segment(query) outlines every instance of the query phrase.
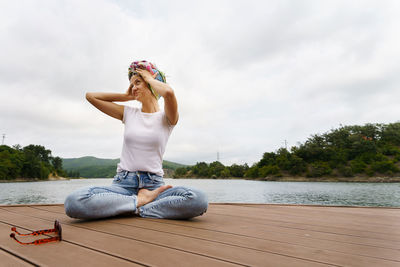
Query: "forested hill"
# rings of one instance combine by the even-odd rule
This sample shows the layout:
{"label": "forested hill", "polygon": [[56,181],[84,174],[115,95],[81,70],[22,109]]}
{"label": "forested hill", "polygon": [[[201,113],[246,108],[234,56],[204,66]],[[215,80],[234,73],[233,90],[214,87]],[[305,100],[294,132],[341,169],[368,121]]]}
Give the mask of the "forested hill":
{"label": "forested hill", "polygon": [[[119,159],[103,159],[92,157],[88,157],[64,159],[53,156],[51,150],[45,148],[44,146],[32,144],[24,147],[15,144],[12,148],[6,145],[0,145],[0,180],[13,180],[17,179],[24,180],[46,180],[53,177],[73,177],[100,178],[114,177]],[[175,169],[186,166],[180,164],[168,161],[163,161],[163,167],[167,177],[171,177]]]}
{"label": "forested hill", "polygon": [[282,177],[304,177],[313,180],[318,177],[347,177],[348,182],[357,177],[367,177],[379,176],[388,177],[400,177],[400,122],[388,124],[367,124],[363,126],[343,126],[323,134],[312,135],[303,143],[293,147],[289,150],[281,148],[274,152],[265,152],[260,160],[250,167],[246,164],[242,165],[234,164],[230,166],[225,166],[218,161],[208,164],[204,162],[200,162],[191,167],[179,168],[175,171],[175,177],[238,177],[257,178],[267,180],[278,180]]}
{"label": "forested hill", "polygon": [[53,157],[51,150],[45,148],[44,146],[31,144],[22,148],[19,144],[12,147],[5,145],[0,145],[0,180],[13,180],[18,178],[39,179],[47,179],[51,177],[63,176],[64,177],[67,175],[63,169],[61,157]]}
{"label": "forested hill", "polygon": [[108,159],[98,158],[90,156],[84,156],[86,157],[74,158],[63,158],[63,167],[68,170],[69,169],[76,169],[85,167],[90,166],[98,166],[111,165],[115,166],[119,163],[119,159]]}
{"label": "forested hill", "polygon": [[[121,159],[106,159],[98,158],[90,156],[75,158],[68,158],[62,159],[63,163],[63,167],[67,172],[69,177],[75,177],[98,178],[107,178],[115,176],[117,165]],[[174,170],[180,167],[185,167],[185,165],[180,164],[164,160],[163,163],[163,168],[167,177],[167,174],[173,175],[172,174]]]}
{"label": "forested hill", "polygon": [[[165,177],[170,177],[175,169],[174,178],[186,177],[191,178],[224,178],[231,177],[268,180],[279,180],[285,177],[303,177],[310,181],[315,181],[319,177],[338,179],[345,177],[347,181],[356,181],[362,178],[369,182],[368,177],[384,177],[384,181],[400,181],[400,122],[388,124],[368,124],[361,126],[343,126],[325,133],[312,135],[303,143],[289,149],[281,148],[274,152],[265,152],[260,160],[251,166],[234,164],[230,166],[225,166],[217,161],[211,163],[199,162],[193,166],[186,166],[167,161],[163,161],[163,167],[166,173]],[[52,156],[51,151],[40,145],[30,145],[23,147],[16,145],[12,147],[0,145],[0,180],[12,180],[18,178],[28,178],[47,179],[52,176],[75,177],[114,177],[119,159],[100,159],[93,157],[86,157],[71,159],[64,159]]]}

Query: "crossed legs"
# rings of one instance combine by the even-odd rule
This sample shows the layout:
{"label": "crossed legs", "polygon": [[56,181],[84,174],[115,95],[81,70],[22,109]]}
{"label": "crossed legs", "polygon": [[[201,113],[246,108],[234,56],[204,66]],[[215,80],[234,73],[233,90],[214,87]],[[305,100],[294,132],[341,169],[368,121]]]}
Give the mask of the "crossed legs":
{"label": "crossed legs", "polygon": [[119,186],[111,185],[113,186],[95,187],[88,187],[80,189],[70,194],[66,199],[64,204],[66,213],[70,217],[82,219],[95,219],[115,216],[121,214],[137,214],[142,217],[174,219],[189,219],[203,214],[207,210],[208,204],[207,196],[202,192],[197,189],[179,186],[175,187],[168,185],[161,186],[151,191],[146,189],[139,189],[137,196],[131,191]]}

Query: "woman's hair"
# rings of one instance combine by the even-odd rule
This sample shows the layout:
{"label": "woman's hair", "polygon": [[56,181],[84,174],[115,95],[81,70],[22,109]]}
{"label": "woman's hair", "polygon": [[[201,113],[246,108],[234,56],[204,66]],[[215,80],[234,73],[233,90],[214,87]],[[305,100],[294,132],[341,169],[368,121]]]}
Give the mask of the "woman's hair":
{"label": "woman's hair", "polygon": [[[154,64],[145,60],[141,60],[143,61],[133,61],[128,69],[128,75],[129,81],[133,75],[137,75],[139,74],[135,70],[139,68],[148,70],[153,76],[156,72],[157,74],[158,75],[154,78],[162,82],[166,83],[166,81],[165,74],[159,70],[157,68]],[[157,100],[161,97],[152,89],[150,84],[148,84],[148,86],[151,91],[156,98]]]}

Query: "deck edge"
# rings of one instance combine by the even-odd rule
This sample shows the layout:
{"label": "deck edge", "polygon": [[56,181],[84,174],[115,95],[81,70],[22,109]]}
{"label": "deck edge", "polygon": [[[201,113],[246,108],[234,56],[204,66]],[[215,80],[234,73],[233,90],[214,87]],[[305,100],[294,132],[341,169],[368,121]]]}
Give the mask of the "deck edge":
{"label": "deck edge", "polygon": [[[378,209],[390,209],[399,210],[400,208],[400,207],[394,207],[372,206],[351,206],[331,205],[327,205],[305,204],[287,204],[281,203],[283,204],[277,203],[239,203],[233,202],[235,203],[223,202],[221,203],[215,202],[211,203],[208,204],[212,205],[231,205],[236,206],[234,205],[241,206],[273,206],[306,207],[321,207],[352,208],[364,208],[369,209],[367,208]],[[48,204],[16,204],[4,205],[0,205],[0,207],[15,207],[36,206],[62,206],[65,204],[61,203],[52,203]]]}

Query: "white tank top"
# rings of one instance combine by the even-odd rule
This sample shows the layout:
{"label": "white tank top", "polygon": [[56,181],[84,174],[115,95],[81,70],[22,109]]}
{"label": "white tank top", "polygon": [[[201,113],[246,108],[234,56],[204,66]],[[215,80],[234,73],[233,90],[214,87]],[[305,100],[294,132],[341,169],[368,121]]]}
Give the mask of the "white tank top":
{"label": "white tank top", "polygon": [[124,112],[122,121],[125,125],[123,144],[120,162],[117,166],[117,172],[124,170],[129,171],[145,171],[154,173],[163,177],[164,173],[162,167],[163,156],[167,142],[174,126],[169,123],[164,111],[160,111],[153,113],[144,113],[138,108],[128,106],[124,106]]}

